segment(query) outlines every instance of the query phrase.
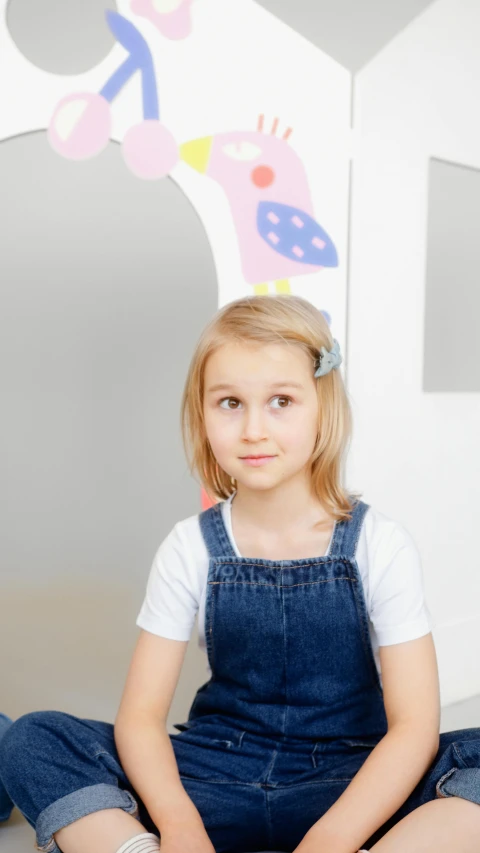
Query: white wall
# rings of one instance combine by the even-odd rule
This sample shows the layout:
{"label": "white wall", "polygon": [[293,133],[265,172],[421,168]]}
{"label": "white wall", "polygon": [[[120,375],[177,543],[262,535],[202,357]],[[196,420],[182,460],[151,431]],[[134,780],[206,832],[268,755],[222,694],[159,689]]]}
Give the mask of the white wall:
{"label": "white wall", "polygon": [[[480,168],[480,55],[477,36],[480,29],[480,5],[472,0],[438,0],[381,51],[356,77],[354,112],[355,140],[349,300],[348,383],[355,405],[356,433],[348,470],[351,482],[365,490],[366,498],[405,525],[418,543],[423,558],[427,597],[435,625],[434,633],[440,667],[443,704],[447,704],[480,692],[480,670],[477,653],[480,624],[480,561],[478,548],[480,395],[473,393],[427,393],[422,390],[429,158],[435,158]],[[448,341],[439,358],[454,358],[462,371],[462,341]]]}
{"label": "white wall", "polygon": [[[145,20],[132,17],[127,0],[120,0],[118,10],[132,19],[150,43],[155,60],[162,118],[179,142],[224,130],[255,129],[258,113],[294,128],[290,143],[303,158],[309,178],[315,211],[339,250],[340,267],[293,279],[292,289],[332,315],[334,332],[346,354],[346,375],[355,415],[355,436],[347,472],[348,485],[362,490],[366,499],[406,525],[414,537],[423,557],[427,598],[434,621],[444,705],[480,692],[480,673],[474,653],[480,624],[480,577],[476,537],[477,481],[480,470],[478,443],[480,408],[478,393],[426,393],[422,390],[427,219],[428,161],[433,157],[480,168],[478,92],[480,76],[478,41],[480,6],[473,0],[438,0],[382,50],[355,78],[354,122],[355,130],[351,223],[351,249],[347,320],[347,257],[351,79],[348,71],[251,0],[198,0],[193,5],[193,35],[182,42],[168,42]],[[0,0],[0,79],[9,83],[0,87],[0,140],[46,128],[58,100],[73,91],[98,91],[126,54],[117,44],[104,61],[83,74],[62,76],[41,71],[19,52],[6,29],[6,0]],[[219,186],[180,163],[171,174],[198,211],[211,246],[218,283],[218,305],[253,291],[241,276],[235,230],[224,194]],[[137,75],[113,103],[113,139],[120,142],[129,126],[141,120],[140,82]],[[51,554],[47,547],[37,553],[34,573],[27,565],[19,583],[31,585],[51,571]],[[45,194],[46,218],[38,223],[40,240],[55,253],[55,236],[49,229],[48,198]],[[184,699],[190,698],[198,660],[193,654]],[[33,707],[26,693],[15,708],[6,708],[13,714]],[[27,639],[32,670],[36,667],[34,644]],[[132,573],[147,575],[149,565],[132,566]],[[167,296],[168,268],[158,282]],[[113,550],[105,576],[116,568]],[[173,712],[179,720],[184,714],[178,706]],[[34,193],[36,182],[25,172]],[[158,503],[172,498],[158,493]],[[165,338],[165,359],[171,350]],[[118,489],[113,479],[105,488]]]}
{"label": "white wall", "polygon": [[[4,252],[3,323],[8,326],[2,342],[8,394],[8,424],[3,424],[8,512],[3,514],[2,575],[0,666],[7,674],[1,710],[15,717],[34,709],[52,708],[113,721],[137,630],[135,624],[154,552],[176,519],[201,511],[200,491],[187,474],[183,458],[175,476],[175,451],[180,457],[177,404],[186,363],[217,287],[217,305],[254,291],[241,275],[236,235],[225,195],[218,185],[181,163],[171,173],[200,216],[195,228],[183,197],[168,178],[156,184],[134,178],[120,158],[118,146],[111,144],[95,159],[79,163],[66,161],[49,149],[44,132],[59,100],[72,92],[98,92],[126,55],[117,44],[103,61],[81,74],[59,75],[40,70],[20,53],[6,28],[6,0],[0,0],[0,78],[9,84],[0,88],[0,161],[4,170],[2,205],[9,253]],[[351,81],[349,72],[251,0],[200,0],[193,4],[193,34],[184,41],[169,42],[143,19],[132,16],[125,0],[117,8],[139,26],[154,54],[162,120],[180,142],[225,130],[256,130],[258,114],[264,113],[266,131],[278,116],[280,136],[289,125],[294,129],[289,144],[303,158],[315,212],[337,247],[340,265],[291,280],[291,288],[331,314],[333,331],[343,347],[345,341]],[[195,690],[205,679],[205,658],[196,648],[196,628],[168,721],[184,720]],[[137,74],[113,102],[113,139],[120,143],[129,127],[142,119],[140,80]],[[45,33],[55,38],[55,21],[51,19]],[[206,232],[215,267],[202,241]],[[61,659],[68,655],[68,677]],[[178,320],[187,305],[186,323]]]}
{"label": "white wall", "polygon": [[[202,0],[193,5],[193,35],[179,42],[161,37],[149,21],[132,14],[128,0],[119,0],[117,9],[143,33],[153,54],[160,101],[161,118],[179,143],[214,133],[237,130],[255,131],[259,114],[264,114],[267,133],[276,116],[280,119],[278,136],[289,126],[294,128],[290,143],[302,159],[306,168],[316,216],[335,242],[340,258],[340,267],[302,276],[294,281],[294,291],[310,299],[317,307],[327,309],[333,318],[336,336],[343,343],[346,311],[346,264],[347,254],[351,76],[347,70],[251,0]],[[59,76],[42,71],[22,56],[13,42],[6,25],[6,0],[0,0],[0,77],[9,78],[9,86],[0,89],[0,139],[47,127],[58,101],[69,93],[85,91],[97,92],[126,57],[125,49],[117,43],[104,61],[84,74]],[[211,243],[218,275],[219,305],[253,291],[243,280],[238,259],[237,241],[225,195],[219,186],[180,163],[170,173],[185,191],[201,217]],[[112,139],[121,141],[130,126],[142,120],[139,74],[130,80],[114,101]]]}

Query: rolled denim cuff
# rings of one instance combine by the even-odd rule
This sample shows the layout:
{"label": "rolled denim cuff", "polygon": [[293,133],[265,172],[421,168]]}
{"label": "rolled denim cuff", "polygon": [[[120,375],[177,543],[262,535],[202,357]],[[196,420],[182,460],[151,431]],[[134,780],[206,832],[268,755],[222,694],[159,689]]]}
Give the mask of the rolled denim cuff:
{"label": "rolled denim cuff", "polygon": [[444,775],[438,782],[436,786],[436,794],[438,798],[443,798],[453,796],[463,798],[480,805],[480,768],[452,768],[449,772]]}
{"label": "rolled denim cuff", "polygon": [[139,807],[136,801],[130,793],[112,785],[102,783],[82,788],[54,802],[40,813],[36,825],[36,833],[37,849],[46,853],[62,853],[53,837],[56,832],[84,816],[105,809],[120,808],[138,818]]}

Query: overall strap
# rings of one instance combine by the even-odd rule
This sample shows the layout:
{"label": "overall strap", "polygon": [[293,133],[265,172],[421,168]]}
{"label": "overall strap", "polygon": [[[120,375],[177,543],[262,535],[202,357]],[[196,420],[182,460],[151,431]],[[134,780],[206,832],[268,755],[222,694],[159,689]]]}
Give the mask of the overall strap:
{"label": "overall strap", "polygon": [[363,521],[369,505],[364,502],[359,500],[353,506],[351,513],[351,520],[345,519],[336,523],[331,549],[329,553],[333,556],[340,556],[355,559],[358,542]]}
{"label": "overall strap", "polygon": [[[227,533],[222,514],[221,503],[217,503],[199,514],[199,523],[206,547],[210,557],[237,557]],[[341,556],[354,559],[355,557],[362,524],[369,505],[362,501],[358,501],[352,505],[351,520],[346,519],[336,523],[332,543],[329,554],[333,556]]]}
{"label": "overall strap", "polygon": [[236,555],[227,533],[222,514],[221,503],[217,503],[199,514],[199,521],[202,534],[210,557],[236,557]]}

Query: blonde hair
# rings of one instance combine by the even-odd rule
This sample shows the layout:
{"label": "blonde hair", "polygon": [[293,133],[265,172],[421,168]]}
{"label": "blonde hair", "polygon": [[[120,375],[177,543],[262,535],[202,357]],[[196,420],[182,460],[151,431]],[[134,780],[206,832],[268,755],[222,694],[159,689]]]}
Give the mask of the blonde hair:
{"label": "blonde hair", "polygon": [[[312,374],[318,364],[319,352],[323,345],[329,352],[333,346],[333,338],[323,314],[308,301],[298,296],[286,295],[243,297],[229,303],[217,312],[204,330],[193,353],[186,380],[181,403],[181,425],[183,442],[191,474],[198,473],[203,486],[212,499],[225,500],[234,490],[230,476],[220,468],[214,456],[207,438],[203,413],[204,379],[207,359],[224,344],[234,342],[252,342],[265,345],[283,343],[299,346],[312,359]],[[359,495],[345,492],[340,483],[342,461],[352,436],[352,414],[342,376],[338,369],[334,369],[316,380],[319,416],[317,440],[311,458],[311,475],[314,492],[325,510],[337,521],[351,517],[352,504],[350,498],[359,499]]]}

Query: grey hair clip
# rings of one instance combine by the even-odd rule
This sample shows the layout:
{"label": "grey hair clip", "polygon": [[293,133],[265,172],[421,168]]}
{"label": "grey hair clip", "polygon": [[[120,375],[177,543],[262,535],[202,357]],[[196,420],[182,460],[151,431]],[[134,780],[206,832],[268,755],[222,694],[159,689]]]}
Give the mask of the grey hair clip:
{"label": "grey hair clip", "polygon": [[331,370],[339,367],[343,360],[340,351],[340,347],[338,341],[334,338],[334,346],[329,353],[324,346],[321,348],[319,358],[319,365],[314,374],[315,377],[319,377],[328,374]]}

